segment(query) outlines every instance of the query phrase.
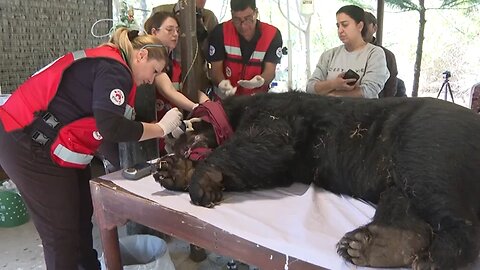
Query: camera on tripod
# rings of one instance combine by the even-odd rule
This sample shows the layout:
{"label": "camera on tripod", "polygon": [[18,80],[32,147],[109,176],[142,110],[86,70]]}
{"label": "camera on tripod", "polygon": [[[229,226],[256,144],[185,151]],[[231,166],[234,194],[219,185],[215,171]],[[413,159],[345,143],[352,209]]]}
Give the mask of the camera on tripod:
{"label": "camera on tripod", "polygon": [[437,97],[438,99],[442,91],[444,91],[444,100],[447,100],[448,98],[448,94],[450,95],[451,99],[451,101],[455,104],[453,95],[449,81],[449,79],[451,76],[451,72],[447,70],[442,73],[444,80],[444,81],[438,92]]}
{"label": "camera on tripod", "polygon": [[448,71],[445,71],[441,74],[443,74],[443,78],[445,79],[449,79],[451,76],[451,72],[447,70]]}

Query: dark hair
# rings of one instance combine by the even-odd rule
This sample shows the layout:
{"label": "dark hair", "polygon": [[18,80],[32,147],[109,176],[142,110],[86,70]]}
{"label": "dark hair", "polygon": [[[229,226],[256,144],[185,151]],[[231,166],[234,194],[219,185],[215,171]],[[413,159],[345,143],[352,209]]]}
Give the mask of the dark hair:
{"label": "dark hair", "polygon": [[249,6],[252,10],[256,10],[256,1],[254,0],[231,0],[231,11],[233,12],[242,11],[248,8]]}
{"label": "dark hair", "polygon": [[152,34],[152,28],[154,28],[158,29],[163,23],[167,18],[174,18],[178,25],[179,23],[177,19],[172,12],[161,11],[157,12],[152,15],[145,21],[144,26],[145,33]]}
{"label": "dark hair", "polygon": [[365,11],[365,18],[364,18],[366,25],[370,24],[377,25],[377,20],[376,18],[371,12]]}
{"label": "dark hair", "polygon": [[365,21],[365,11],[361,8],[355,5],[347,5],[342,7],[336,12],[336,16],[337,15],[341,13],[344,13],[353,19],[357,24],[361,22],[363,22],[363,27],[361,32],[362,36],[366,36],[367,29]]}

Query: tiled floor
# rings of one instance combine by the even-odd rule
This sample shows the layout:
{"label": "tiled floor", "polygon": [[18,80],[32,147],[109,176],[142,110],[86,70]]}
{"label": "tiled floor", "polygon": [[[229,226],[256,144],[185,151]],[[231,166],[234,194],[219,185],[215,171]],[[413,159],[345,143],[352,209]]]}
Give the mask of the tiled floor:
{"label": "tiled floor", "polygon": [[[0,228],[0,270],[25,270],[29,269],[42,270],[46,269],[43,259],[42,245],[36,230],[31,221],[27,223],[13,228]],[[229,259],[210,253],[206,260],[196,263],[189,259],[189,244],[177,239],[166,239],[172,260],[175,266],[176,270],[220,270],[227,269],[226,264]],[[101,244],[99,239],[98,230],[94,229],[94,246],[101,255]],[[238,270],[249,270],[248,266],[242,264],[238,264]],[[119,228],[119,236],[125,236],[125,227]]]}

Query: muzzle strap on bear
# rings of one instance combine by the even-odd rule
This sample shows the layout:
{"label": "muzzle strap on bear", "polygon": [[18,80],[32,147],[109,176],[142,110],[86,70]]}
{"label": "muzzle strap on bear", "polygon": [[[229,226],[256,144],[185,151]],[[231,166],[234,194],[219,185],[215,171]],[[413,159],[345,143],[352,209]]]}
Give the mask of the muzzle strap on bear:
{"label": "muzzle strap on bear", "polygon": [[192,113],[192,117],[200,118],[205,121],[209,123],[213,126],[215,132],[217,144],[220,145],[225,141],[229,139],[233,134],[233,130],[230,124],[226,114],[220,101],[206,101],[195,108]]}

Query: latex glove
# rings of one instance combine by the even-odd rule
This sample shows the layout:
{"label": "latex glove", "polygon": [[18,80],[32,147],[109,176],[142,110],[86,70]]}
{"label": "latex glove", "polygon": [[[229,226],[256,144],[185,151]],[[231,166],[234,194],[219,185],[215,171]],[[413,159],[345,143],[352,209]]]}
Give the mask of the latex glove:
{"label": "latex glove", "polygon": [[161,127],[164,133],[164,136],[170,133],[180,125],[183,118],[183,114],[177,109],[179,108],[173,108],[168,111],[167,112],[157,124]]}
{"label": "latex glove", "polygon": [[215,88],[215,93],[222,99],[226,98],[226,97],[234,95],[237,89],[237,87],[233,87],[228,79],[224,79],[226,80],[222,80],[219,84],[218,87]]}
{"label": "latex glove", "polygon": [[188,131],[193,131],[193,123],[202,121],[202,119],[198,118],[192,118],[188,120],[183,120],[183,126],[182,124],[173,130],[169,135],[164,137],[165,147],[165,149],[169,154],[173,152],[173,147],[175,143],[176,140],[183,134]]}
{"label": "latex glove", "polygon": [[181,125],[173,130],[170,135],[170,136],[167,137],[173,137],[171,138],[177,139],[183,134],[188,131],[193,131],[193,123],[202,121],[202,119],[198,118],[190,118],[192,119],[184,120],[183,121],[183,126]]}
{"label": "latex glove", "polygon": [[257,88],[263,86],[265,82],[264,78],[259,75],[255,75],[251,80],[240,80],[236,83],[241,86],[248,89],[252,89]]}

